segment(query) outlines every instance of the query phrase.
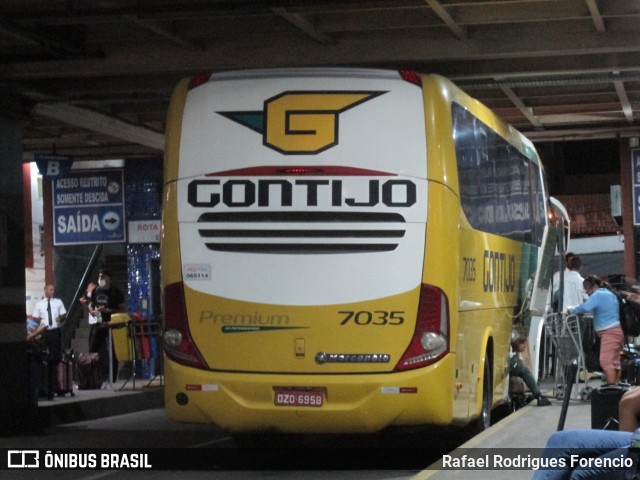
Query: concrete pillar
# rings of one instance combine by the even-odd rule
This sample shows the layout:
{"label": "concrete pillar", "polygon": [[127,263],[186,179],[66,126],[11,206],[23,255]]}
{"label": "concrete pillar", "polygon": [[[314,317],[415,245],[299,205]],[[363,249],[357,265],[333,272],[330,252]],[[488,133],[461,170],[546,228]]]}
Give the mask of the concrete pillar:
{"label": "concrete pillar", "polygon": [[0,117],[0,206],[0,365],[2,365],[0,379],[0,423],[10,427],[29,411],[28,380],[28,366],[26,354],[25,267],[23,190],[22,173],[22,130],[19,121]]}
{"label": "concrete pillar", "polygon": [[620,138],[620,168],[621,200],[623,224],[624,248],[624,275],[629,278],[637,279],[636,265],[637,265],[635,244],[636,240],[636,227],[634,227],[633,205],[632,166],[630,142],[630,138]]}

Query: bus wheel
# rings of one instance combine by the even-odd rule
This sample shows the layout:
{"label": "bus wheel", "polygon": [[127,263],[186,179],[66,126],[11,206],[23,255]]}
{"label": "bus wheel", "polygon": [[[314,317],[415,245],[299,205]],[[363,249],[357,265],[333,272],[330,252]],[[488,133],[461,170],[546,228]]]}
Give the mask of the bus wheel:
{"label": "bus wheel", "polygon": [[491,424],[492,394],[492,386],[489,355],[485,355],[482,390],[482,405],[480,415],[475,424],[475,429],[479,432],[483,431],[489,428]]}

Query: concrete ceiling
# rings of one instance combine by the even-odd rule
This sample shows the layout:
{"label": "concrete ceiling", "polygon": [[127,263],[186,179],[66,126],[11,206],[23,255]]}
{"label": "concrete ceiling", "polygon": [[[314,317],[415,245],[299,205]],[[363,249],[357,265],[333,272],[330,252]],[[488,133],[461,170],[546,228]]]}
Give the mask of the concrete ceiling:
{"label": "concrete ceiling", "polygon": [[438,73],[449,77],[535,141],[640,136],[640,0],[327,0],[323,1],[191,0],[2,0],[0,10],[0,116],[21,119],[24,127],[24,158],[29,161],[36,152],[71,154],[78,159],[128,158],[162,154],[164,118],[172,88],[180,78],[204,71],[265,67],[313,66],[354,66],[409,69]]}

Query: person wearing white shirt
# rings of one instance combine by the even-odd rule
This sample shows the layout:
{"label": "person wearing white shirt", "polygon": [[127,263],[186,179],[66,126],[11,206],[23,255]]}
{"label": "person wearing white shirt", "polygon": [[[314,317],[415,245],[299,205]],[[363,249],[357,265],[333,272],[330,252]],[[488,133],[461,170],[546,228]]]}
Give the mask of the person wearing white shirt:
{"label": "person wearing white shirt", "polygon": [[40,323],[40,327],[43,328],[42,339],[51,356],[52,361],[59,361],[60,357],[61,341],[60,328],[65,318],[67,313],[62,300],[54,297],[55,293],[55,287],[52,283],[44,286],[44,298],[36,303],[32,316],[33,320]]}
{"label": "person wearing white shirt", "polygon": [[563,273],[564,277],[569,271],[569,266],[568,268],[569,261],[576,255],[572,252],[567,252],[564,257],[565,265],[565,269],[562,271],[558,271],[554,272],[552,280],[553,289],[551,299],[554,311],[559,311],[558,305],[558,292],[560,285],[560,274]]}
{"label": "person wearing white shirt", "polygon": [[568,269],[564,275],[564,285],[563,312],[567,312],[569,307],[575,307],[585,302],[587,296],[583,285],[584,279],[579,272],[582,267],[582,262],[579,256],[574,256],[569,260]]}
{"label": "person wearing white shirt", "polygon": [[34,320],[39,321],[41,326],[45,326],[49,330],[60,328],[64,320],[67,312],[61,299],[54,297],[55,293],[55,286],[52,284],[47,284],[44,289],[44,298],[36,303],[32,316]]}
{"label": "person wearing white shirt", "polygon": [[[560,271],[556,271],[553,275],[553,290],[555,293],[559,287],[559,279]],[[565,272],[569,271],[568,266],[570,259],[574,257],[576,255],[572,252],[567,252],[564,257],[565,263],[565,267],[564,272]]]}

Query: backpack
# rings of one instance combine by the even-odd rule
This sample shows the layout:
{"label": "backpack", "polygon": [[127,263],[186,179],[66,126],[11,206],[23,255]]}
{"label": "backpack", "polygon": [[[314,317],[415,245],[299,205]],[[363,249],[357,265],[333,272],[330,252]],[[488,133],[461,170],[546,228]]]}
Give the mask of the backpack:
{"label": "backpack", "polygon": [[620,323],[625,336],[631,336],[635,337],[640,335],[640,313],[638,310],[639,307],[634,306],[633,302],[622,295],[618,294],[617,296],[620,308]]}

